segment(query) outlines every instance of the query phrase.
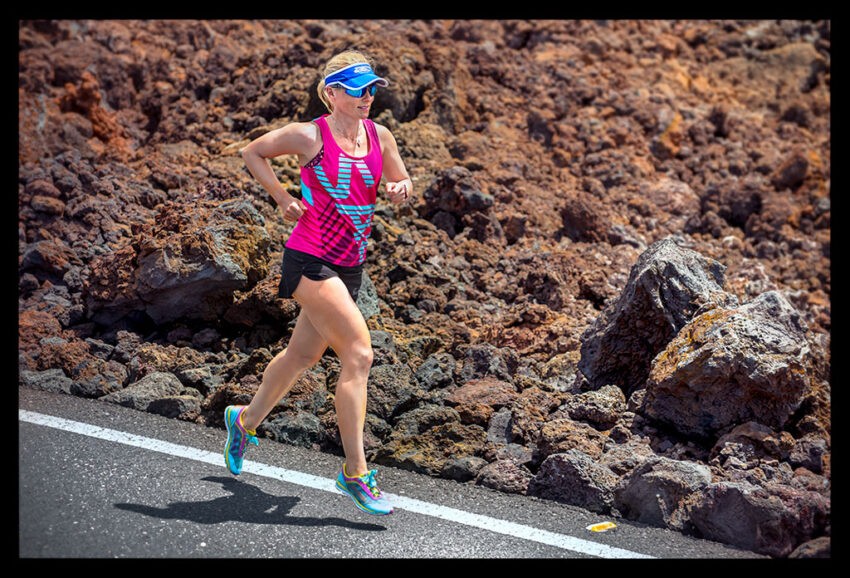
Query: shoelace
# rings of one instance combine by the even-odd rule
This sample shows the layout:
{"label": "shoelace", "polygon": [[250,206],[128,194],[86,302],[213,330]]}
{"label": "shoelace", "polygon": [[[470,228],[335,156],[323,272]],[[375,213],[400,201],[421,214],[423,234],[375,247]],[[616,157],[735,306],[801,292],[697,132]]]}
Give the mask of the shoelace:
{"label": "shoelace", "polygon": [[365,478],[366,483],[370,490],[376,498],[380,498],[381,494],[380,490],[377,486],[376,478],[377,470],[371,470]]}

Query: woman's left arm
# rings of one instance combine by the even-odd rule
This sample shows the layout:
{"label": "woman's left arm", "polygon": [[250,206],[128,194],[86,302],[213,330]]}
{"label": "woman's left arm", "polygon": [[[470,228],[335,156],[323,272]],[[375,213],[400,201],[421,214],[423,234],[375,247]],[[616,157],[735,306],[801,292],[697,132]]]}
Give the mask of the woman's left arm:
{"label": "woman's left arm", "polygon": [[399,204],[405,202],[412,197],[413,191],[411,180],[399,152],[396,140],[389,130],[384,126],[375,124],[381,142],[383,163],[383,173],[386,178],[386,191],[392,203]]}

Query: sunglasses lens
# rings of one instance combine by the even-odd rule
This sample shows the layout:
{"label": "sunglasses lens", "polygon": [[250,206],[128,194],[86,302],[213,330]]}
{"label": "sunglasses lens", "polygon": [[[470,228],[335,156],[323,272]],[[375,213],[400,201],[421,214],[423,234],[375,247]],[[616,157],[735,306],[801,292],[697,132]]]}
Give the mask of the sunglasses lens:
{"label": "sunglasses lens", "polygon": [[345,92],[349,95],[355,98],[362,98],[367,92],[372,96],[376,95],[377,89],[377,84],[373,84],[365,88],[359,89],[346,89]]}

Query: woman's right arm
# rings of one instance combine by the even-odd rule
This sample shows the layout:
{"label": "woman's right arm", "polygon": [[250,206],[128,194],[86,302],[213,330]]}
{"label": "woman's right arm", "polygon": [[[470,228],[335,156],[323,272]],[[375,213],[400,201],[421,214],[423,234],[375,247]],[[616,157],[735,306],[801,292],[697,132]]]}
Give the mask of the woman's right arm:
{"label": "woman's right arm", "polygon": [[286,191],[278,179],[268,159],[287,154],[297,154],[301,157],[307,157],[317,146],[317,131],[314,123],[293,123],[271,131],[257,138],[241,150],[241,154],[248,170],[270,195],[281,209],[285,220],[295,221],[306,211],[306,206]]}

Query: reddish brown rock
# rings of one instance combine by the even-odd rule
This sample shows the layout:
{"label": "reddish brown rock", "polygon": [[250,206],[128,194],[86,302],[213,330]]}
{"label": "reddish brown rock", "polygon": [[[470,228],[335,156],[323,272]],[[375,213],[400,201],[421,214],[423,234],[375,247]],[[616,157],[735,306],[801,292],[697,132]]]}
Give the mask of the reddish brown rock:
{"label": "reddish brown rock", "polygon": [[79,84],[65,83],[65,93],[60,100],[60,108],[64,111],[70,111],[77,112],[85,116],[91,123],[93,136],[109,146],[108,152],[116,157],[126,159],[131,154],[129,141],[125,138],[123,129],[116,119],[114,113],[109,112],[101,106],[101,90],[97,79],[89,70],[82,71]]}
{"label": "reddish brown rock", "polygon": [[485,428],[493,413],[502,407],[510,405],[519,395],[512,384],[490,377],[484,377],[477,379],[470,380],[445,398],[445,402],[455,407],[460,415],[463,422],[477,424]]}
{"label": "reddish brown rock", "polygon": [[608,437],[589,425],[566,418],[560,418],[545,422],[540,431],[539,438],[537,444],[542,458],[552,454],[565,452],[573,449],[578,450],[594,459],[598,459],[602,454]]}

